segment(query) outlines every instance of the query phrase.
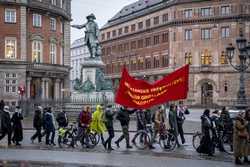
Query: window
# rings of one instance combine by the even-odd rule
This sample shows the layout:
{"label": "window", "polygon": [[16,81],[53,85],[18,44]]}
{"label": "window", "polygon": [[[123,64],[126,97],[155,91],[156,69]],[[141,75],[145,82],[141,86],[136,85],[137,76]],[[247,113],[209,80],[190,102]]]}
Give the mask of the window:
{"label": "window", "polygon": [[127,25],[124,29],[124,33],[128,33],[129,31],[129,27]]}
{"label": "window", "polygon": [[186,54],[185,52],[185,64],[190,64],[191,66],[192,62],[192,56],[191,52],[187,52]]}
{"label": "window", "polygon": [[64,24],[62,20],[60,23],[60,32],[63,33],[64,31]]}
{"label": "window", "polygon": [[5,22],[8,23],[16,23],[16,9],[5,9]]}
{"label": "window", "polygon": [[56,64],[56,44],[55,43],[51,43],[50,46],[50,54],[51,64]]}
{"label": "window", "polygon": [[137,65],[138,70],[143,70],[144,66],[144,60],[141,56],[138,60],[138,67]]}
{"label": "window", "polygon": [[17,91],[18,82],[17,81],[17,74],[15,73],[6,73],[5,76],[5,93],[16,93]]}
{"label": "window", "polygon": [[154,18],[154,25],[158,25],[159,23],[159,16],[155,17]]}
{"label": "window", "polygon": [[230,13],[230,6],[221,6],[221,15],[229,15]]}
{"label": "window", "polygon": [[42,62],[43,52],[43,46],[41,41],[33,41],[32,44],[32,62],[40,63]]}
{"label": "window", "polygon": [[60,0],[60,7],[63,8],[64,8],[64,0]]}
{"label": "window", "polygon": [[155,35],[157,36],[154,36],[154,45],[160,44],[159,43],[159,35]]}
{"label": "window", "polygon": [[50,18],[50,28],[52,31],[56,31],[56,19],[54,18]]}
{"label": "window", "polygon": [[146,69],[150,69],[151,67],[151,58],[146,58],[145,63],[146,65]]}
{"label": "window", "polygon": [[192,18],[193,16],[193,10],[191,9],[188,9],[184,10],[184,17],[187,18]]}
{"label": "window", "polygon": [[136,41],[132,41],[130,45],[131,45],[131,50],[136,49]]}
{"label": "window", "polygon": [[5,39],[5,58],[10,59],[15,59],[16,57],[16,47],[17,49],[16,42],[16,38],[8,37],[6,38]]}
{"label": "window", "polygon": [[164,14],[162,16],[162,22],[164,23],[168,22],[168,13]]}
{"label": "window", "polygon": [[134,24],[132,25],[131,26],[131,32],[134,32],[136,29],[136,25]]}
{"label": "window", "polygon": [[210,52],[206,49],[203,53],[202,51],[201,58],[201,64],[204,65],[210,65],[212,62],[212,57]]}
{"label": "window", "polygon": [[60,64],[63,65],[64,65],[64,47],[62,46],[60,46]]}
{"label": "window", "polygon": [[124,51],[129,51],[129,43],[128,42],[124,44]]}
{"label": "window", "polygon": [[160,61],[158,56],[155,56],[154,59],[154,68],[159,68],[160,64]]}
{"label": "window", "polygon": [[112,32],[112,36],[115,37],[116,37],[116,30],[113,30]]}
{"label": "window", "polygon": [[176,32],[173,32],[173,41],[176,41]]}
{"label": "window", "polygon": [[51,0],[51,4],[54,5],[56,5],[56,0]]}
{"label": "window", "polygon": [[119,29],[118,30],[118,35],[122,35],[122,28],[121,28]]}
{"label": "window", "polygon": [[226,80],[224,83],[224,91],[225,93],[228,92],[228,84]]}
{"label": "window", "polygon": [[162,36],[162,43],[164,43],[168,42],[168,33],[163,33]]}
{"label": "window", "polygon": [[228,64],[227,58],[225,53],[226,52],[222,51],[220,57],[220,64],[224,65],[222,64]]}
{"label": "window", "polygon": [[143,29],[143,22],[139,22],[138,25],[138,29]]}
{"label": "window", "polygon": [[213,15],[212,10],[212,8],[210,7],[208,8],[201,8],[201,16],[204,17],[212,16]]}
{"label": "window", "polygon": [[143,48],[143,39],[139,39],[141,40],[138,40],[138,48]]}
{"label": "window", "polygon": [[36,27],[42,27],[42,16],[39,14],[33,14],[33,26]]}
{"label": "window", "polygon": [[163,55],[161,59],[162,59],[162,67],[168,67],[169,65],[169,56],[167,55]]}
{"label": "window", "polygon": [[131,70],[134,71],[136,70],[136,65],[137,67],[136,62],[136,60],[135,59],[130,61],[131,66]]}
{"label": "window", "polygon": [[185,29],[185,40],[192,40],[192,30],[191,29],[187,29],[186,31]]}
{"label": "window", "polygon": [[148,29],[151,25],[151,21],[152,20],[148,19],[146,21],[146,26]]}
{"label": "window", "polygon": [[101,39],[104,40],[105,40],[105,36],[104,32],[101,36]]}
{"label": "window", "polygon": [[230,31],[229,27],[222,27],[221,30],[221,37],[224,38],[228,38],[230,35]]}
{"label": "window", "polygon": [[110,32],[107,32],[107,39],[110,39]]}
{"label": "window", "polygon": [[145,46],[147,47],[151,45],[151,38],[149,37],[145,39]]}
{"label": "window", "polygon": [[204,28],[206,29],[201,29],[201,39],[203,40],[207,40],[211,39],[211,29],[209,28]]}

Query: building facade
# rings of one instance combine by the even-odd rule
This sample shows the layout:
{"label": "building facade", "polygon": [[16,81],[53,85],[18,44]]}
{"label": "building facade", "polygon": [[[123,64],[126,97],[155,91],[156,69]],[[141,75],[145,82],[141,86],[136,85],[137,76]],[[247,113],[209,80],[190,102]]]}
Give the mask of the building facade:
{"label": "building facade", "polygon": [[67,89],[69,85],[70,55],[70,32],[71,10],[71,0],[20,0],[16,1],[8,0],[0,0],[0,55],[0,99],[4,99],[9,104],[15,105],[20,98],[18,88],[24,88],[24,93],[22,98],[29,99],[59,99],[63,97],[63,90]]}
{"label": "building facade", "polygon": [[75,40],[71,45],[71,59],[70,57],[71,67],[70,77],[71,85],[71,90],[72,90],[74,82],[76,79],[80,79],[81,75],[81,65],[84,61],[84,58],[90,57],[90,53],[89,52],[86,44],[85,43],[84,38],[82,38]]}
{"label": "building facade", "polygon": [[[107,23],[101,30],[102,58],[106,65],[106,77],[111,78],[116,89],[119,83],[121,67],[125,65],[133,76],[140,78],[146,78],[149,82],[153,82],[186,64],[190,64],[189,94],[185,104],[192,105],[201,105],[205,106],[218,105],[233,105],[233,100],[237,98],[237,92],[239,88],[239,74],[230,66],[225,53],[226,47],[231,43],[236,47],[236,39],[242,30],[244,36],[249,40],[250,34],[250,1],[244,0],[222,0],[218,1],[204,0],[140,0],[136,2],[124,7],[112,18]],[[250,95],[250,76],[249,71],[246,75],[246,92],[248,98]],[[239,62],[236,55],[232,63]]]}

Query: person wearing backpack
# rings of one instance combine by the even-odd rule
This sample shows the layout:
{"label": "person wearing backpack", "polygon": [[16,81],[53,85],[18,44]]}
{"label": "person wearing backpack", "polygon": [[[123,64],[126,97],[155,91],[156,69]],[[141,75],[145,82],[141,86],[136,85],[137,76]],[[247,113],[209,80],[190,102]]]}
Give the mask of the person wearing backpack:
{"label": "person wearing backpack", "polygon": [[134,113],[136,110],[137,109],[131,110],[127,110],[129,109],[125,106],[124,108],[121,107],[118,113],[117,118],[120,122],[122,129],[122,134],[115,143],[119,149],[119,146],[120,148],[119,144],[124,138],[126,141],[126,148],[129,149],[134,148],[130,145],[129,134],[129,129],[130,115]]}
{"label": "person wearing backpack", "polygon": [[112,105],[108,105],[106,110],[105,111],[105,119],[106,117],[105,121],[106,120],[105,124],[108,131],[109,136],[107,140],[106,140],[104,144],[106,149],[110,150],[108,151],[114,150],[111,145],[112,140],[114,137],[114,131],[113,122],[113,118],[115,114],[115,113],[112,109]]}
{"label": "person wearing backpack", "polygon": [[68,126],[68,119],[65,111],[61,110],[57,115],[56,120],[58,124],[59,128],[64,128]]}
{"label": "person wearing backpack", "polygon": [[43,125],[42,118],[42,110],[43,110],[41,106],[38,106],[36,110],[35,111],[34,117],[33,120],[33,127],[34,127],[36,131],[35,133],[31,138],[31,139],[32,144],[37,137],[38,139],[38,143],[41,143],[42,135],[41,133],[42,129],[42,123]]}
{"label": "person wearing backpack", "polygon": [[1,127],[2,131],[0,136],[0,140],[2,140],[7,134],[8,136],[8,145],[11,145],[12,128],[11,123],[11,119],[10,115],[9,106],[4,106],[3,113],[2,111],[1,118]]}
{"label": "person wearing backpack", "polygon": [[184,121],[185,121],[185,117],[184,113],[185,115],[185,110],[186,110],[184,106],[183,107],[183,102],[181,101],[180,100],[179,105],[177,108],[177,124],[179,135],[180,135],[182,144],[186,143],[185,142],[183,127]]}

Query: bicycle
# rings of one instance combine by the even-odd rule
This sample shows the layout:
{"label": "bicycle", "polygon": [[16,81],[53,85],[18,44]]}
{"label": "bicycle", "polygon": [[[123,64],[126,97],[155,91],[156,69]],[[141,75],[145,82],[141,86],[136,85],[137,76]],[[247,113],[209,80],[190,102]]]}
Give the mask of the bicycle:
{"label": "bicycle", "polygon": [[70,127],[65,128],[61,127],[60,129],[59,127],[58,134],[58,144],[60,148],[63,148],[63,145],[70,146],[74,148],[75,144],[75,138],[77,135],[77,129],[75,124],[77,123],[73,123],[68,126]]}
{"label": "bicycle", "polygon": [[139,149],[144,149],[149,148],[152,144],[153,133],[152,126],[151,124],[147,124],[145,128],[142,130],[140,130],[137,132],[132,140],[132,143]]}
{"label": "bicycle", "polygon": [[166,129],[166,128],[165,124],[161,124],[160,126],[159,137],[159,144],[162,149],[166,151],[172,151],[176,148],[177,144],[177,139],[175,135],[173,130],[169,129]]}
{"label": "bicycle", "polygon": [[88,127],[84,127],[86,128],[82,128],[81,130],[78,130],[78,134],[76,138],[75,137],[75,142],[77,146],[78,144],[77,142],[79,141],[84,149],[85,145],[87,149],[88,148],[93,148],[97,145],[95,135],[94,137],[94,133],[93,135]]}

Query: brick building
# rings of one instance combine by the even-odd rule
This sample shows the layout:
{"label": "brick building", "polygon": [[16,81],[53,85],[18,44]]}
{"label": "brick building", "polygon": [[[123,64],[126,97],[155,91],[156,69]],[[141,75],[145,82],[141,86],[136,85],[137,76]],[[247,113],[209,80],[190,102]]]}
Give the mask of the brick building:
{"label": "brick building", "polygon": [[71,9],[71,0],[20,0],[16,1],[8,0],[0,0],[0,67],[0,99],[4,99],[9,104],[15,105],[21,96],[18,93],[18,87],[23,87],[25,90],[24,98],[30,99],[31,98],[54,99],[58,99],[62,98],[63,94],[61,90],[68,88],[69,84],[70,46],[70,31]]}
{"label": "brick building", "polygon": [[[114,88],[118,86],[120,77],[121,67],[125,64],[133,76],[140,78],[145,77],[150,83],[157,80],[185,64],[190,64],[189,94],[185,104],[192,105],[197,105],[210,106],[214,104],[221,105],[233,105],[232,99],[236,99],[239,85],[239,75],[228,63],[225,53],[225,49],[230,42],[235,46],[235,40],[239,35],[240,29],[248,40],[250,36],[250,24],[249,20],[250,14],[250,1],[244,0],[222,0],[218,1],[204,0],[141,0],[124,7],[112,18],[107,23],[101,30],[102,58],[106,65],[106,76],[113,80]],[[246,91],[248,98],[250,95],[250,77],[249,72],[246,75]],[[240,61],[235,56],[233,63]]]}

